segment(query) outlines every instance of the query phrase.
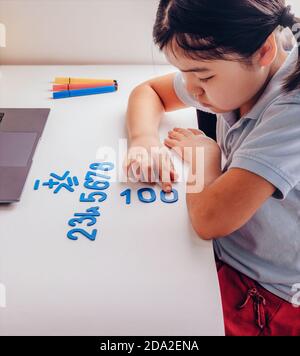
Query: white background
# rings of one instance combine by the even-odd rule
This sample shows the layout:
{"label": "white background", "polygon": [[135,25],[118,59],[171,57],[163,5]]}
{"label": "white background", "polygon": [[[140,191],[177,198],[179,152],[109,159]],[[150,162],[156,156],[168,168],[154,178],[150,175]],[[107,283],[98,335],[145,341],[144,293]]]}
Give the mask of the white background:
{"label": "white background", "polygon": [[0,23],[6,24],[7,34],[7,47],[0,49],[0,64],[136,64],[164,63],[164,58],[158,54],[152,40],[152,30],[159,0],[0,0]]}
{"label": "white background", "polygon": [[[7,48],[0,48],[0,64],[6,64],[140,64],[165,64],[165,59],[158,52],[152,42],[152,30],[159,0],[0,0],[0,23],[5,23],[7,30]],[[289,0],[288,3],[292,4],[294,12],[300,17],[300,0]]]}

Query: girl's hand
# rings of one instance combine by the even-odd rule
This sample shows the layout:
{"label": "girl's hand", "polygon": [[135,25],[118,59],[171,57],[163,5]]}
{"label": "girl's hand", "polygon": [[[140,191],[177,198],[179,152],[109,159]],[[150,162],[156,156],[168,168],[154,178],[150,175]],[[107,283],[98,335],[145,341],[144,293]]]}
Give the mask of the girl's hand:
{"label": "girl's hand", "polygon": [[176,181],[177,177],[169,151],[160,141],[158,137],[154,136],[143,136],[131,140],[128,154],[124,162],[123,167],[126,174],[130,181],[150,183],[160,183],[164,192],[170,192],[172,189],[172,182]]}
{"label": "girl's hand", "polygon": [[168,136],[164,141],[164,143],[167,147],[172,149],[186,162],[192,165],[197,162],[197,147],[204,148],[205,161],[208,162],[214,158],[219,158],[221,154],[220,148],[216,142],[212,139],[208,137],[202,131],[195,129],[191,129],[175,128],[171,131],[169,131]]}

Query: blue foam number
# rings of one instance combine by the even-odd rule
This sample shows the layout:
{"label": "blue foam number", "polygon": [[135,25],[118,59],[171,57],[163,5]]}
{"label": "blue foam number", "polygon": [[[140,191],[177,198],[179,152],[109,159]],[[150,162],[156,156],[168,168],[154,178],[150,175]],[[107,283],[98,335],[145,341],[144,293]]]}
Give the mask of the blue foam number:
{"label": "blue foam number", "polygon": [[50,176],[58,180],[64,181],[70,173],[70,171],[66,171],[63,176],[58,176],[58,175],[54,173],[50,173]]}
{"label": "blue foam number", "polygon": [[[138,193],[138,197],[141,202],[146,203],[152,203],[156,201],[156,195],[155,191],[151,188],[141,188],[143,189],[139,189],[137,193]],[[145,198],[143,194],[145,193],[143,192],[149,192],[150,194],[150,198]]]}
{"label": "blue foam number", "polygon": [[87,226],[91,226],[95,225],[97,220],[96,219],[94,216],[88,215],[90,216],[81,216],[76,218],[70,219],[68,223],[70,225],[68,226],[74,227],[78,224],[82,224],[85,220],[89,220],[91,221],[87,223]]}
{"label": "blue foam number", "polygon": [[86,175],[85,180],[91,180],[93,176],[94,177],[98,177],[109,180],[110,178],[111,180],[111,177],[107,175],[101,174],[94,172],[88,171]]}
{"label": "blue foam number", "polygon": [[87,180],[84,184],[84,187],[88,189],[95,190],[104,190],[108,188],[109,188],[110,184],[108,181],[95,181],[95,182],[91,180]]}
{"label": "blue foam number", "polygon": [[82,217],[87,216],[89,217],[94,216],[98,217],[100,216],[99,207],[93,207],[88,209],[87,208],[86,213],[75,213],[74,216],[77,216]]}
{"label": "blue foam number", "polygon": [[114,168],[114,164],[110,162],[101,162],[97,163],[94,163],[90,165],[90,169],[94,170],[109,171],[113,170]]}
{"label": "blue foam number", "polygon": [[80,196],[80,202],[96,202],[95,196],[100,196],[100,199],[99,197],[98,202],[102,202],[106,200],[107,198],[107,194],[104,192],[93,192],[89,194],[87,198],[85,197],[85,193],[82,193]]}
{"label": "blue foam number", "polygon": [[34,186],[34,190],[38,190],[39,188],[40,180],[36,180]]}
{"label": "blue foam number", "polygon": [[131,204],[131,189],[126,189],[125,191],[121,192],[120,196],[123,196],[121,197],[125,196],[126,198],[126,203],[127,205]]}
{"label": "blue foam number", "polygon": [[[160,196],[162,202],[169,204],[174,203],[178,201],[178,191],[174,189],[171,189],[173,190],[169,193],[167,193],[163,191],[161,191]],[[170,194],[173,193],[173,198],[171,199],[167,199],[167,194]]]}
{"label": "blue foam number", "polygon": [[76,233],[81,234],[88,239],[92,241],[95,241],[97,234],[97,229],[93,229],[91,233],[89,233],[82,229],[72,229],[67,233],[67,237],[71,240],[75,241],[79,239],[77,238],[79,237],[75,236]]}

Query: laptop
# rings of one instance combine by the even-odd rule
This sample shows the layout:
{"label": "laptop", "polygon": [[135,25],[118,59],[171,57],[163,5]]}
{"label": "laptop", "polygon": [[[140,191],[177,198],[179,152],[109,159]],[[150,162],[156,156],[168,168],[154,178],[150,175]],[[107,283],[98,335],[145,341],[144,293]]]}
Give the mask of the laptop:
{"label": "laptop", "polygon": [[0,203],[11,203],[20,201],[21,196],[32,162],[35,151],[44,129],[47,119],[49,115],[50,109],[0,109]]}

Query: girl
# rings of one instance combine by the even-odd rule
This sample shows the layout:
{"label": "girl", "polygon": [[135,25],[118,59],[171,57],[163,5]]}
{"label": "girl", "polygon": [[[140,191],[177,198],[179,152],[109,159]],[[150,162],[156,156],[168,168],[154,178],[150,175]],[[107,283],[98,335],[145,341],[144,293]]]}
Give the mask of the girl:
{"label": "girl", "polygon": [[[190,166],[191,177],[197,163],[196,148],[204,148],[204,184],[199,192],[187,192],[187,204],[190,218],[194,228],[201,238],[214,242],[223,307],[226,335],[300,335],[300,310],[299,306],[300,270],[300,64],[298,43],[290,52],[285,51],[281,36],[281,29],[288,27],[293,31],[296,41],[300,27],[290,8],[281,0],[160,0],[154,31],[154,40],[171,64],[179,69],[178,73],[150,80],[136,87],[130,96],[127,115],[127,123],[131,146],[127,163],[128,170],[134,164],[138,165],[137,178],[155,168],[161,177],[164,191],[170,191],[176,176],[173,166],[168,169],[160,163],[161,156],[154,158],[150,165],[144,160],[132,162],[131,152],[139,147],[150,151],[151,147],[161,147],[158,136],[158,127],[163,113],[192,106],[202,110],[217,113],[217,143],[198,130],[174,128],[164,142],[165,146],[175,149]],[[192,154],[185,154],[187,148],[191,148]]]}

